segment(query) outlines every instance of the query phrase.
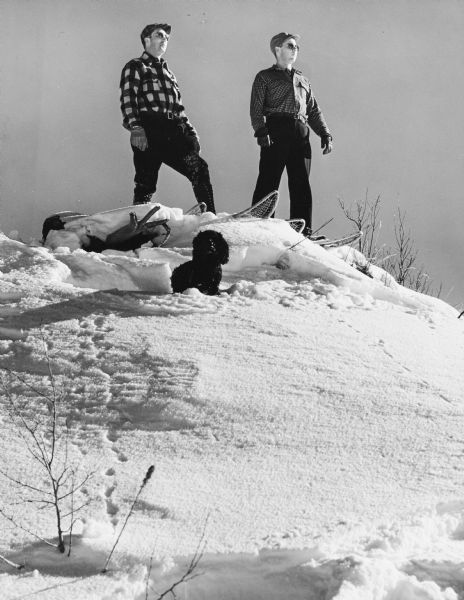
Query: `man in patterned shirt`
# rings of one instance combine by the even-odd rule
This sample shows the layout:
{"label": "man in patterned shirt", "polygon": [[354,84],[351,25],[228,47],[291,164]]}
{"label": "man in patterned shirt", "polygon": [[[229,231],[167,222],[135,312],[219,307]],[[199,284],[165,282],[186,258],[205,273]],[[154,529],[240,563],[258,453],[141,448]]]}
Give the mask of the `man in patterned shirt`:
{"label": "man in patterned shirt", "polygon": [[123,126],[129,130],[135,169],[135,183],[133,203],[138,204],[149,202],[156,189],[160,165],[165,163],[190,180],[197,200],[206,204],[207,210],[215,212],[213,193],[207,163],[200,156],[200,147],[198,135],[185,113],[177,80],[162,57],[166,50],[172,27],[167,24],[158,23],[145,26],[141,34],[144,51],[140,58],[131,59],[123,68],[120,83]]}
{"label": "man in patterned shirt", "polygon": [[276,35],[271,39],[270,48],[276,59],[276,64],[269,68],[261,71],[256,75],[252,89],[250,107],[251,122],[258,143],[261,148],[258,178],[253,196],[253,204],[272,191],[278,189],[284,168],[287,170],[290,199],[290,218],[302,218],[306,221],[305,235],[310,234],[312,225],[312,199],[309,177],[311,150],[309,139],[310,127],[321,139],[321,146],[325,155],[332,151],[332,137],[312,91],[309,80],[299,71],[293,68],[299,49],[297,42],[299,36],[283,32]]}

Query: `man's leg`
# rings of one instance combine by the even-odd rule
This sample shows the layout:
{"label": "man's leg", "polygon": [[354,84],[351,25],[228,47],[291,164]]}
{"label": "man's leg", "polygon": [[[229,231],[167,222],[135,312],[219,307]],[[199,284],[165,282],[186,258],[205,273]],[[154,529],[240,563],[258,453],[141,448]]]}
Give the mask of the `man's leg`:
{"label": "man's leg", "polygon": [[163,154],[163,162],[178,172],[187,177],[192,184],[193,190],[198,203],[204,202],[208,211],[215,213],[215,209],[213,191],[210,179],[208,166],[205,160],[196,152],[192,152],[185,154],[178,148],[176,143],[170,142],[167,149]]}
{"label": "man's leg", "polygon": [[303,218],[306,223],[306,230],[312,229],[312,197],[311,188],[309,182],[309,174],[311,159],[305,158],[303,147],[298,143],[293,143],[290,150],[286,164],[287,169],[289,193],[290,197],[290,218]]}
{"label": "man's leg", "polygon": [[259,171],[255,188],[252,199],[252,204],[256,203],[274,190],[278,190],[281,178],[286,161],[286,157],[288,150],[288,144],[280,141],[275,141],[268,147],[262,147],[260,152]]}
{"label": "man's leg", "polygon": [[135,170],[134,183],[135,181],[133,204],[141,204],[149,202],[153,194],[156,190],[159,169],[161,165],[161,157],[149,147],[143,151],[131,146],[133,151],[133,159]]}

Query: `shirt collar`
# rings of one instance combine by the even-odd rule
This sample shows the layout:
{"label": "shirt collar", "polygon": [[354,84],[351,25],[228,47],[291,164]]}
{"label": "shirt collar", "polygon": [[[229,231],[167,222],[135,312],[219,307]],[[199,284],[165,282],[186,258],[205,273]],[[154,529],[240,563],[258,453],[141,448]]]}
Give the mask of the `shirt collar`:
{"label": "shirt collar", "polygon": [[148,52],[144,51],[141,57],[141,61],[142,60],[149,63],[159,64],[163,65],[167,63],[166,62],[162,57],[160,58],[154,57],[150,54]]}
{"label": "shirt collar", "polygon": [[271,68],[276,71],[283,72],[287,72],[291,74],[291,75],[296,74],[301,75],[302,72],[296,69],[292,68],[290,70],[288,69],[281,69],[277,64],[273,64]]}

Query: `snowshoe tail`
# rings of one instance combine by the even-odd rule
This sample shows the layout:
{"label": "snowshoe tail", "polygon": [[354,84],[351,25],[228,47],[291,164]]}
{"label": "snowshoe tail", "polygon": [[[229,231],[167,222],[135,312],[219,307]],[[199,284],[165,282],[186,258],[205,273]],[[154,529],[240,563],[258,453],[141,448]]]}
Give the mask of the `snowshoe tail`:
{"label": "snowshoe tail", "polygon": [[253,205],[241,211],[200,223],[202,228],[207,225],[214,225],[223,223],[237,219],[237,220],[249,218],[254,219],[266,219],[271,217],[275,211],[278,203],[279,197],[278,191],[274,191]]}
{"label": "snowshoe tail", "polygon": [[306,225],[306,223],[304,219],[288,219],[287,222],[297,233],[301,233],[304,229]]}
{"label": "snowshoe tail", "polygon": [[314,242],[321,246],[325,248],[337,247],[350,244],[358,240],[362,235],[362,231],[360,230],[355,232],[354,232],[345,236],[335,239],[325,239],[317,241],[315,239]]}
{"label": "snowshoe tail", "polygon": [[230,215],[233,219],[246,217],[265,218],[269,218],[275,213],[279,198],[279,192],[275,190],[248,208],[236,213]]}
{"label": "snowshoe tail", "polygon": [[192,207],[183,214],[186,215],[200,215],[206,212],[206,203],[202,202],[200,202]]}

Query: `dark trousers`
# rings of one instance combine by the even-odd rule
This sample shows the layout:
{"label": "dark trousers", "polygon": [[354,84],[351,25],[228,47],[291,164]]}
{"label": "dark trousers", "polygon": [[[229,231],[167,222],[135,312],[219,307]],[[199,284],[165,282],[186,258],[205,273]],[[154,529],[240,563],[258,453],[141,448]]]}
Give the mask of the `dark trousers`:
{"label": "dark trousers", "polygon": [[132,146],[135,171],[134,203],[148,202],[157,188],[158,174],[162,163],[166,164],[190,180],[197,202],[205,202],[208,211],[215,212],[214,198],[207,163],[194,148],[195,139],[185,134],[182,124],[178,119],[168,119],[163,115],[152,113],[143,113],[142,122],[148,141],[148,146],[146,150],[142,151]]}
{"label": "dark trousers", "polygon": [[287,171],[290,200],[290,218],[303,218],[308,228],[312,228],[312,195],[309,180],[311,157],[311,149],[309,143],[309,128],[293,118],[275,119],[268,118],[267,124],[272,144],[268,147],[261,147],[258,178],[252,200],[254,204],[271,192],[279,188],[284,167]]}

